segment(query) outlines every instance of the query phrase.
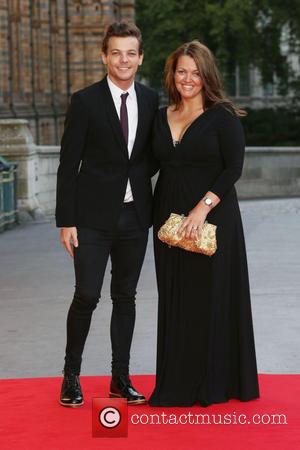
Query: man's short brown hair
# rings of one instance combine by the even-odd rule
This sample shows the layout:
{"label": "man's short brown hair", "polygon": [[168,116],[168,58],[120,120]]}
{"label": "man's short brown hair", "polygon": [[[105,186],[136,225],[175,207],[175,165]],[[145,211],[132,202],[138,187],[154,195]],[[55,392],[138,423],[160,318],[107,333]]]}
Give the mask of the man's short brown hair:
{"label": "man's short brown hair", "polygon": [[102,50],[104,54],[107,54],[108,44],[110,37],[134,37],[138,40],[139,46],[139,54],[143,54],[143,45],[141,32],[138,27],[134,24],[123,21],[119,22],[115,22],[110,24],[106,30],[102,43]]}

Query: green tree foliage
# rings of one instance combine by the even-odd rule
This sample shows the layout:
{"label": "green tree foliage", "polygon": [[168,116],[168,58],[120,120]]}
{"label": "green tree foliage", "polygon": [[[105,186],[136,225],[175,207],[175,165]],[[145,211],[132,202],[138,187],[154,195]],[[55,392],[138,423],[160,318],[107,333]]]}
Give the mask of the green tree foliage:
{"label": "green tree foliage", "polygon": [[247,146],[299,146],[300,142],[300,110],[287,107],[280,107],[276,108],[265,108],[253,110],[254,109],[247,109],[248,115],[243,120],[243,125],[245,133]]}
{"label": "green tree foliage", "polygon": [[136,0],[137,14],[137,23],[143,33],[146,55],[142,70],[142,74],[150,80],[151,84],[157,87],[161,86],[165,61],[167,56],[182,43],[194,39],[198,39],[210,48],[214,53],[223,74],[231,71],[237,63],[241,66],[252,64],[260,69],[264,82],[272,82],[275,75],[278,80],[281,93],[285,93],[290,84],[300,88],[300,83],[298,77],[293,77],[293,73],[287,62],[286,54],[282,50],[281,45],[284,27],[291,31],[285,35],[291,49],[298,51],[298,43],[300,39],[300,0],[290,0],[284,3],[280,0],[209,0]]}

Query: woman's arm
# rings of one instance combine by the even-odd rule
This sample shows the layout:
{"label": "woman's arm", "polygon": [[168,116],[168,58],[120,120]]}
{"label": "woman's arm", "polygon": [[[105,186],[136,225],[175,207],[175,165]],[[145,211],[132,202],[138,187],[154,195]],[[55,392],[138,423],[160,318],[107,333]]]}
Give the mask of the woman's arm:
{"label": "woman's arm", "polygon": [[210,189],[214,193],[221,199],[233,186],[240,177],[242,173],[245,151],[245,140],[243,128],[239,118],[228,111],[224,110],[218,133],[219,137],[219,142],[221,154],[223,159],[224,169],[214,182]]}
{"label": "woman's arm", "polygon": [[[198,203],[189,214],[187,218],[180,227],[179,232],[184,233],[187,238],[191,238],[195,237],[197,233],[201,232],[204,223],[208,214],[222,199],[240,177],[242,172],[245,150],[245,141],[243,129],[239,118],[225,109],[222,113],[223,116],[220,122],[219,132],[218,130],[220,149],[224,166],[223,170],[214,182],[210,189]],[[206,205],[204,201],[207,196],[212,202],[211,206]]]}

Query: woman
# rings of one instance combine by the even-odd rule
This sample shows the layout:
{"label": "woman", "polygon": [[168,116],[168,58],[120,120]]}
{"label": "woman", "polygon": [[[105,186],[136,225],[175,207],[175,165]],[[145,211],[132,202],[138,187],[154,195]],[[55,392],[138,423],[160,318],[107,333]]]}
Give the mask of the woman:
{"label": "woman", "polygon": [[[225,96],[213,55],[207,47],[196,40],[181,46],[167,59],[165,70],[165,83],[169,98],[169,107],[160,109],[154,124],[153,148],[155,156],[160,162],[160,173],[154,196],[154,248],[159,296],[157,366],[156,385],[148,404],[155,406],[190,406],[197,402],[204,406],[227,401],[231,398],[247,401],[259,397],[259,392],[254,341],[246,254],[242,222],[234,184],[241,175],[244,157],[244,136],[239,116],[245,115],[245,111],[239,109]],[[157,233],[172,212],[187,216],[180,231],[192,239],[200,232],[205,220],[217,226],[217,252],[211,257],[171,247],[158,240]]]}

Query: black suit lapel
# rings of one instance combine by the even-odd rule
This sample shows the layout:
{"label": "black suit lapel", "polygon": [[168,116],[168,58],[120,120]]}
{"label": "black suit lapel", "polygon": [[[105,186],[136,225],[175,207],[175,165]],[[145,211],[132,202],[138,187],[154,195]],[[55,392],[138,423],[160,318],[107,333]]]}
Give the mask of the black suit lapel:
{"label": "black suit lapel", "polygon": [[[119,144],[127,159],[129,159],[128,150],[123,134],[120,122],[114,103],[107,81],[107,76],[100,82],[101,92],[100,101],[104,103],[108,118],[112,128],[113,132],[117,139]],[[142,90],[138,83],[135,83],[135,89],[137,97],[138,115],[138,121],[136,135],[135,140],[130,159],[134,158],[134,157],[138,152],[142,139],[143,133],[147,124],[147,116],[146,112],[148,106],[144,95],[142,94]]]}
{"label": "black suit lapel", "polygon": [[102,88],[103,98],[108,118],[112,128],[113,132],[117,139],[127,159],[128,159],[128,151],[126,143],[123,134],[120,122],[115,106],[109,87],[107,81],[107,76],[101,81]]}
{"label": "black suit lapel", "polygon": [[146,119],[147,104],[146,103],[145,98],[142,94],[141,88],[138,83],[135,83],[135,89],[137,97],[138,113],[138,121],[136,135],[135,140],[130,159],[134,158],[134,157],[138,151],[142,138],[143,132],[145,131]]}

